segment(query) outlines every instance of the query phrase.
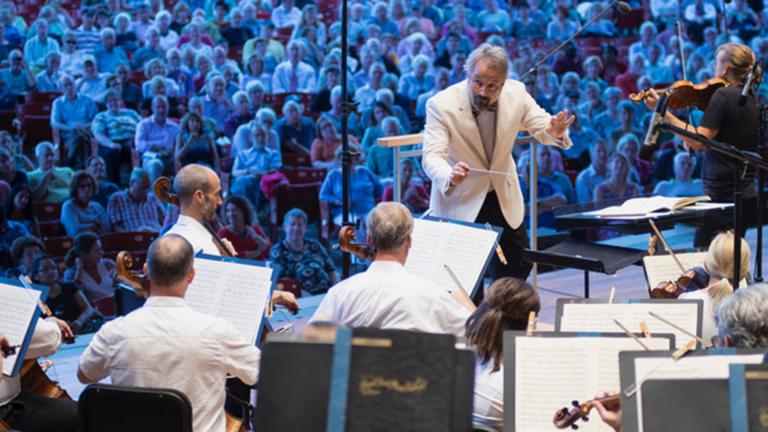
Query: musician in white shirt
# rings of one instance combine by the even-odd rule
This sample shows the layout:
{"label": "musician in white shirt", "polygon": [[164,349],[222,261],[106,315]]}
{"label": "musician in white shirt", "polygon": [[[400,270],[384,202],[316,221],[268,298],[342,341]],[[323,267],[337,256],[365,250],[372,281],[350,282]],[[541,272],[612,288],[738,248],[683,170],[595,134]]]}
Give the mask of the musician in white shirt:
{"label": "musician in white shirt", "polygon": [[[74,432],[77,428],[78,419],[77,414],[77,403],[70,400],[49,398],[31,395],[22,390],[19,374],[13,377],[4,377],[0,374],[0,419],[12,428],[29,432]],[[51,355],[57,351],[62,341],[62,337],[75,337],[65,321],[52,317],[38,320],[29,346],[24,359],[33,359]]]}
{"label": "musician in white shirt", "polygon": [[409,273],[404,267],[412,241],[413,219],[408,209],[400,203],[386,202],[376,206],[367,217],[367,238],[376,251],[375,259],[367,271],[348,278],[331,288],[310,321],[329,321],[343,326],[409,330],[433,333],[448,333],[460,336],[464,335],[464,324],[474,306],[469,299],[458,290],[451,294],[446,287],[439,287],[427,278]]}
{"label": "musician in white shirt", "polygon": [[168,388],[182,391],[191,401],[193,416],[193,428],[195,432],[213,431],[224,432],[226,423],[224,411],[225,393],[225,382],[228,374],[250,385],[257,383],[261,351],[242,337],[232,325],[223,319],[193,311],[185,302],[184,297],[189,285],[195,277],[193,247],[180,235],[165,235],[150,246],[145,270],[152,287],[149,298],[143,307],[125,316],[105,324],[95,336],[80,358],[78,378],[82,383],[93,383],[109,376],[113,384],[126,386]]}

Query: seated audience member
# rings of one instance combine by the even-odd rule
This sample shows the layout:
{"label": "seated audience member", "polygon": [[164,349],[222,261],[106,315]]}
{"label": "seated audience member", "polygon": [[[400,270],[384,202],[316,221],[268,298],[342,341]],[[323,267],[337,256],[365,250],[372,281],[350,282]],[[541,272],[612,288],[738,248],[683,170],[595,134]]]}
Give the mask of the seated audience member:
{"label": "seated audience member", "polygon": [[[383,190],[380,180],[367,168],[359,164],[360,150],[356,146],[350,145],[350,150],[358,155],[351,157],[349,171],[349,189],[352,218],[364,220],[369,211],[373,209],[376,201],[380,198]],[[341,224],[342,188],[342,175],[340,167],[328,173],[321,186],[320,192],[321,210],[329,212],[336,226]],[[322,234],[323,238],[328,238],[328,229],[327,220],[324,214]],[[338,148],[336,156],[340,161],[341,155],[341,148]]]}
{"label": "seated audience member", "polygon": [[30,277],[34,283],[49,287],[49,293],[45,303],[50,309],[54,316],[66,322],[74,333],[85,333],[97,330],[98,323],[92,323],[91,319],[99,316],[79,287],[73,283],[60,280],[58,265],[52,256],[44,255],[35,259],[31,266]]}
{"label": "seated audience member", "polygon": [[277,278],[290,278],[298,280],[301,284],[302,291],[312,295],[322,294],[339,281],[339,277],[333,262],[324,247],[318,242],[305,237],[308,220],[306,213],[302,209],[294,208],[286,213],[283,220],[283,228],[285,232],[285,238],[274,245],[270,250],[269,259],[280,269]]}
{"label": "seated audience member", "polygon": [[638,142],[643,136],[643,132],[635,127],[635,120],[636,106],[628,100],[624,100],[619,103],[616,109],[618,112],[619,122],[604,129],[606,131],[610,131],[609,137],[612,148],[616,149],[620,140],[628,134],[634,135]]}
{"label": "seated audience member", "polygon": [[292,40],[287,47],[287,59],[276,67],[272,79],[272,90],[274,94],[301,92],[302,93],[310,93],[315,91],[316,83],[316,72],[313,67],[303,61],[305,48],[302,42],[297,40]]}
{"label": "seated audience member", "polygon": [[0,107],[7,109],[14,109],[18,103],[19,97],[25,95],[30,92],[34,91],[36,84],[34,75],[30,67],[22,57],[22,53],[18,50],[12,50],[8,57],[9,66],[0,70],[0,82],[3,82],[0,86]]}
{"label": "seated audience member", "polygon": [[226,122],[226,120],[233,110],[232,102],[228,99],[226,91],[226,84],[224,78],[220,75],[214,75],[206,84],[206,93],[203,100],[203,108],[204,116],[213,119],[218,126],[218,130],[222,130]]}
{"label": "seated audience member", "polygon": [[78,49],[77,44],[78,35],[73,31],[69,30],[63,34],[63,50],[61,53],[61,63],[60,70],[64,73],[74,77],[83,75],[84,69],[83,58],[89,51]]}
{"label": "seated audience member", "polygon": [[579,203],[594,202],[594,192],[598,185],[608,179],[608,155],[607,144],[602,139],[595,142],[590,149],[590,156],[591,162],[590,166],[580,172],[576,180],[576,188],[577,200]]}
{"label": "seated audience member", "polygon": [[[421,173],[417,163],[414,159],[403,159],[401,162],[401,202],[414,214],[422,213],[429,208],[429,193],[423,185],[424,176]],[[382,201],[393,201],[394,197],[394,187],[391,185],[384,189],[382,196]],[[414,175],[420,177],[414,180]]]}
{"label": "seated audience member", "polygon": [[[316,134],[317,138],[312,142],[311,149],[311,161],[314,168],[331,170],[336,167],[338,162],[335,156],[337,148],[341,145],[341,136],[332,118],[326,115],[322,115],[318,120],[316,126]],[[357,145],[357,140],[353,135],[348,135],[349,141]]]}
{"label": "seated audience member", "polygon": [[5,208],[0,207],[0,250],[9,250],[11,245],[17,238],[30,235],[30,233],[23,224],[18,222],[7,219]]}
{"label": "seated audience member", "polygon": [[610,168],[610,176],[596,187],[595,192],[594,201],[597,202],[623,198],[632,198],[640,195],[640,187],[629,180],[629,163],[625,155],[619,154],[615,154],[611,157]]}
{"label": "seated audience member", "polygon": [[135,167],[131,174],[128,188],[123,191],[115,192],[109,199],[107,210],[112,227],[115,232],[130,231],[145,231],[158,232],[162,229],[165,213],[161,204],[155,196],[149,193],[151,185],[149,173],[144,169]]}
{"label": "seated audience member", "polygon": [[209,135],[212,139],[216,139],[220,131],[220,127],[214,119],[210,118],[205,115],[205,107],[204,98],[197,96],[192,96],[188,102],[188,112],[196,112],[203,120],[203,130],[205,134]]}
{"label": "seated audience member", "polygon": [[[538,227],[542,227],[555,229],[555,219],[553,209],[567,204],[567,199],[564,193],[561,192],[558,187],[540,175],[537,179],[537,202],[538,208],[537,219]],[[518,174],[521,190],[523,194],[523,199],[526,204],[530,203],[530,189],[527,184],[530,178],[529,171],[530,164],[527,153],[518,161]],[[530,210],[528,205],[525,209],[524,224],[530,226]]]}
{"label": "seated audience member", "polygon": [[303,116],[304,108],[302,104],[292,100],[285,101],[282,111],[283,117],[276,123],[274,127],[277,131],[279,137],[282,153],[309,153],[311,148],[312,141],[316,138],[314,122],[310,118]]}
{"label": "seated audience member", "polygon": [[91,140],[93,136],[90,125],[98,113],[98,108],[92,99],[76,92],[74,80],[71,76],[63,75],[59,81],[64,94],[53,101],[50,119],[51,127],[59,132],[54,137],[55,142],[58,134],[58,145],[63,145],[67,152],[67,165],[72,167],[81,168],[84,164],[86,159],[91,152]]}
{"label": "seated audience member", "polygon": [[260,189],[261,178],[266,174],[277,170],[282,166],[281,155],[278,151],[265,147],[269,130],[260,124],[256,124],[247,129],[252,136],[251,141],[243,141],[241,145],[251,147],[243,147],[238,151],[234,161],[231,174],[234,179],[230,190],[234,194],[246,197],[257,211],[261,208],[263,196]]}
{"label": "seated audience member", "polygon": [[93,176],[97,183],[97,191],[92,199],[102,205],[102,207],[107,208],[108,200],[112,195],[120,190],[116,184],[107,180],[106,165],[102,157],[96,156],[91,156],[86,161],[85,168],[87,172]]}
{"label": "seated audience member", "polygon": [[131,69],[135,71],[139,70],[152,59],[161,59],[165,58],[165,53],[166,49],[161,48],[161,37],[158,28],[151,25],[146,32],[146,43],[143,47],[136,50],[131,59]]}
{"label": "seated audience member", "polygon": [[375,257],[367,271],[353,276],[331,287],[310,321],[329,321],[345,327],[366,327],[452,334],[460,337],[464,335],[464,325],[475,305],[458,289],[451,294],[445,287],[440,287],[428,279],[408,272],[404,267],[412,243],[413,219],[409,210],[401,204],[389,202],[379,204],[368,214],[366,226],[368,243],[377,251]]}
{"label": "seated audience member", "polygon": [[29,186],[33,193],[33,202],[38,203],[62,203],[70,194],[70,184],[74,173],[72,169],[67,167],[56,167],[57,158],[53,144],[47,141],[42,141],[35,148],[35,154],[38,164],[38,168],[28,173]]}
{"label": "seated audience member", "polygon": [[690,156],[687,152],[679,152],[674,159],[674,171],[675,175],[674,179],[662,181],[657,184],[653,192],[654,195],[658,195],[672,197],[685,197],[700,196],[704,195],[701,179],[692,179],[693,167],[693,162]]}
{"label": "seated audience member", "polygon": [[764,284],[756,284],[745,288],[740,288],[721,302],[716,311],[716,320],[718,331],[718,345],[723,347],[740,348],[755,348],[764,349],[768,348],[768,298],[768,287]]}
{"label": "seated audience member", "polygon": [[[32,162],[22,151],[22,143],[18,140],[8,131],[0,131],[0,149],[4,149],[10,152],[12,159],[18,169],[27,171],[32,170],[36,167]],[[14,182],[14,180],[12,176],[9,184]],[[0,168],[0,177],[4,171],[3,172]]]}
{"label": "seated audience member", "polygon": [[64,280],[75,282],[84,292],[87,298],[91,301],[114,296],[116,282],[115,277],[116,265],[112,260],[103,258],[103,250],[98,236],[91,232],[85,232],[75,238],[71,249],[66,253],[65,262],[67,269],[64,274]]}
{"label": "seated audience member", "polygon": [[116,75],[120,84],[120,91],[122,99],[126,107],[137,111],[143,103],[140,86],[130,80],[130,72],[128,66],[122,63],[117,66]]}
{"label": "seated audience member", "polygon": [[105,98],[106,110],[96,115],[92,124],[92,132],[99,145],[98,153],[106,162],[108,176],[113,183],[120,184],[120,169],[122,165],[130,162],[132,145],[134,140],[137,126],[141,119],[136,111],[120,108],[120,95],[113,90],[107,90]]}
{"label": "seated audience member", "polygon": [[8,220],[14,221],[23,224],[28,231],[33,235],[40,236],[40,230],[37,218],[34,211],[31,198],[32,192],[26,184],[18,184],[12,188],[5,200],[4,206]]}
{"label": "seated audience member", "polygon": [[17,237],[11,244],[10,249],[10,254],[13,261],[13,267],[6,270],[5,277],[10,278],[16,278],[21,275],[28,275],[34,260],[38,257],[43,255],[44,251],[44,246],[42,242],[38,237],[30,236]]}
{"label": "seated audience member", "polygon": [[414,59],[412,65],[412,71],[403,75],[399,81],[398,92],[414,102],[418,100],[419,95],[428,91],[435,87],[435,83],[434,76],[427,73],[430,63],[430,59],[423,55],[417,55]]}
{"label": "seated audience member", "polygon": [[540,309],[540,300],[536,291],[527,282],[508,277],[497,280],[489,287],[482,302],[466,321],[466,329],[467,345],[473,348],[476,353],[476,364],[473,423],[501,429],[503,425],[504,398],[503,393],[503,332],[510,330],[522,331],[527,328],[528,314],[532,311],[538,313]]}
{"label": "seated audience member", "polygon": [[249,122],[253,119],[253,115],[250,110],[251,110],[250,98],[245,91],[237,91],[232,98],[234,110],[227,118],[223,127],[223,132],[227,137],[232,138],[238,127]]}
{"label": "seated audience member", "polygon": [[194,163],[204,164],[212,168],[217,172],[221,172],[219,157],[212,138],[203,132],[203,120],[196,112],[189,112],[182,118],[179,132],[176,138],[176,145],[174,153],[175,165],[177,170],[186,165]]}
{"label": "seated audience member", "polygon": [[[11,430],[71,432],[79,431],[77,402],[61,398],[50,398],[33,395],[27,391],[22,391],[20,374],[12,377],[1,377],[0,386],[0,420],[9,426]],[[67,323],[55,317],[44,318],[38,319],[27,351],[24,360],[31,360],[52,355],[57,351],[63,338],[70,338],[74,336]]]}
{"label": "seated audience member", "polygon": [[630,175],[633,181],[640,184],[650,184],[653,168],[651,163],[639,157],[640,143],[639,139],[635,134],[627,133],[619,139],[617,147],[617,152],[624,155],[630,163]]}
{"label": "seated audience member", "polygon": [[[192,406],[193,429],[199,431],[223,431],[226,423],[224,408],[225,382],[228,376],[238,378],[248,385],[254,385],[258,379],[260,350],[244,339],[234,327],[223,319],[193,311],[183,299],[196,274],[193,268],[194,252],[189,243],[178,235],[167,235],[158,239],[150,246],[145,269],[152,286],[149,298],[142,308],[105,324],[93,338],[80,358],[78,378],[82,383],[93,383],[108,377],[113,385],[176,389],[186,395]],[[196,379],[181,379],[182,376],[194,376]]]}
{"label": "seated audience member", "polygon": [[98,203],[92,200],[96,190],[97,184],[94,178],[88,173],[84,171],[79,171],[74,174],[70,186],[70,199],[64,202],[61,209],[61,222],[65,229],[68,237],[75,237],[82,232],[93,232],[99,234],[107,233],[111,231],[111,227],[108,216],[105,209]]}
{"label": "seated audience member", "polygon": [[113,73],[116,69],[118,64],[122,63],[126,64],[130,63],[124,50],[116,45],[116,35],[114,29],[107,27],[101,29],[101,43],[100,47],[94,50],[93,54],[96,60],[98,66],[98,70],[103,73]]}
{"label": "seated audience member", "polygon": [[566,198],[568,203],[572,203],[576,201],[576,194],[572,185],[569,177],[562,172],[556,170],[553,158],[553,154],[556,150],[549,146],[541,145],[536,146],[537,154],[538,174],[540,178],[545,180],[552,184],[557,190],[561,194]]}
{"label": "seated audience member", "polygon": [[229,240],[235,248],[238,257],[248,259],[262,261],[268,258],[272,243],[262,229],[255,218],[254,211],[250,204],[242,195],[230,195],[223,205],[225,226],[218,230],[218,235]]}
{"label": "seated audience member", "polygon": [[171,157],[174,153],[176,139],[179,133],[179,127],[177,123],[168,118],[168,112],[169,106],[167,98],[159,95],[154,97],[152,101],[152,115],[141,120],[137,125],[135,137],[135,143],[136,151],[143,154],[143,159],[147,159],[146,152],[150,152],[154,153],[154,157],[164,160],[166,165],[166,172],[172,172],[173,165],[171,161]]}
{"label": "seated audience member", "polygon": [[[382,146],[377,144],[370,145],[366,151],[366,167],[375,175],[380,178],[387,179],[391,179],[394,175],[394,148]],[[382,133],[382,137],[391,137],[403,135],[404,131],[399,120],[393,116],[387,116],[381,121],[380,126]]]}
{"label": "seated audience member", "polygon": [[28,178],[26,172],[18,168],[14,160],[14,155],[11,150],[4,147],[0,147],[0,181],[6,182],[9,186],[13,187],[20,184],[28,184]]}
{"label": "seated audience member", "polygon": [[51,52],[46,55],[45,67],[36,77],[36,92],[56,92],[60,91],[59,85],[61,74],[60,75],[61,54],[57,52]]}
{"label": "seated audience member", "polygon": [[94,100],[98,100],[103,97],[103,93],[107,90],[106,83],[107,74],[100,74],[96,65],[96,61],[92,54],[85,54],[82,60],[84,73],[79,79],[76,85],[77,92]]}

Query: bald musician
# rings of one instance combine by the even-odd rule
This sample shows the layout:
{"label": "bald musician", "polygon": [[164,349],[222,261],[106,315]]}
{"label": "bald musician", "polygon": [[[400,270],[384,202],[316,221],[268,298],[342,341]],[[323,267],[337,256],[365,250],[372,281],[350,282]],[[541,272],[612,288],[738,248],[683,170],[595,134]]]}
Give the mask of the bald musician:
{"label": "bald musician", "polygon": [[224,410],[225,394],[225,382],[228,375],[238,378],[249,386],[255,384],[258,377],[260,357],[260,350],[244,339],[231,324],[220,318],[196,312],[187,305],[184,299],[188,287],[195,277],[193,248],[182,236],[169,234],[154,241],[150,247],[144,270],[151,283],[150,296],[143,307],[105,324],[95,336],[80,358],[78,378],[84,384],[96,382],[110,376],[112,384],[139,387],[172,388],[183,392],[191,401],[193,416],[193,428],[195,432],[215,431],[224,432],[226,423]]}
{"label": "bald musician", "polygon": [[[214,233],[205,226],[214,219],[217,209],[223,204],[221,183],[215,171],[203,165],[195,164],[188,164],[179,171],[174,180],[174,189],[178,196],[179,202],[180,214],[175,224],[164,235],[179,235],[188,241],[192,247],[195,254],[202,252],[209,255],[219,256],[223,254],[214,237]],[[283,306],[292,311],[298,310],[298,305],[293,294],[283,291],[274,291],[272,299],[275,303]],[[223,252],[235,257],[235,251],[228,239],[220,239],[223,247],[227,249]]]}
{"label": "bald musician", "polygon": [[375,258],[367,271],[351,277],[331,287],[310,321],[329,321],[342,326],[408,330],[435,333],[448,333],[463,337],[465,322],[474,308],[469,298],[458,290],[450,294],[446,287],[438,287],[429,279],[407,272],[404,266],[412,243],[413,219],[409,210],[399,202],[385,202],[377,205],[367,216],[367,238],[376,251]]}

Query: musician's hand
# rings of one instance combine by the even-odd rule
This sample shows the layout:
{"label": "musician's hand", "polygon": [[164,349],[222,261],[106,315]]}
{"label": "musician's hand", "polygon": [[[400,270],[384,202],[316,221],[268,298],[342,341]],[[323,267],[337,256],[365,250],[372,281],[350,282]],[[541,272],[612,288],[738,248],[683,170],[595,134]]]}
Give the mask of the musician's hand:
{"label": "musician's hand", "polygon": [[299,306],[294,295],[292,293],[285,291],[274,291],[272,297],[272,302],[277,305],[283,306],[284,307],[293,313],[298,312]]}
{"label": "musician's hand", "polygon": [[[2,362],[4,357],[3,352],[6,350],[11,348],[11,345],[9,341],[5,335],[1,332],[0,333],[0,372],[2,369]],[[1,374],[0,374],[1,377],[3,375]]]}
{"label": "musician's hand", "polygon": [[74,341],[74,337],[75,337],[74,333],[71,329],[67,322],[55,317],[50,317],[45,320],[53,322],[59,327],[65,343],[69,343],[69,341]]}
{"label": "musician's hand", "polygon": [[224,246],[230,254],[231,256],[236,257],[237,253],[233,245],[230,240],[225,238],[221,238],[221,241]]}
{"label": "musician's hand", "polygon": [[562,138],[567,131],[568,127],[572,124],[575,119],[575,115],[570,115],[568,111],[566,110],[560,112],[556,115],[552,117],[549,125],[546,131],[550,135],[556,138]]}
{"label": "musician's hand", "polygon": [[[620,406],[619,406],[608,408],[598,401],[594,401],[593,405],[598,412],[603,422],[610,426],[617,432],[621,432],[622,412]],[[617,394],[616,392],[609,393],[605,392],[595,396],[595,399],[602,398]]]}
{"label": "musician's hand", "polygon": [[648,95],[645,99],[644,101],[646,106],[649,110],[654,111],[660,97],[659,96],[655,89],[652,88],[648,90]]}
{"label": "musician's hand", "polygon": [[458,162],[454,167],[450,175],[450,185],[453,187],[460,185],[465,179],[469,173],[470,167],[466,163],[462,162]]}

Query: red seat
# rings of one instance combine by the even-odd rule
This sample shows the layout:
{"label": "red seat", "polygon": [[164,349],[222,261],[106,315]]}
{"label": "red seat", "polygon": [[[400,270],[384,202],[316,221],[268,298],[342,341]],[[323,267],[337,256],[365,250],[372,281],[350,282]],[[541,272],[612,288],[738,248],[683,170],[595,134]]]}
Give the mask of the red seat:
{"label": "red seat", "polygon": [[102,248],[106,253],[109,252],[129,251],[135,259],[136,255],[134,252],[144,253],[145,254],[150,244],[158,237],[158,233],[154,232],[120,232],[116,233],[110,233],[101,235],[100,240],[102,244]]}
{"label": "red seat", "polygon": [[67,252],[72,248],[73,244],[73,239],[69,237],[54,237],[50,238],[44,238],[43,241],[45,248],[46,253],[50,255],[55,258],[60,259],[66,256]]}
{"label": "red seat", "polygon": [[326,174],[326,169],[302,168],[298,168],[296,169],[283,169],[279,170],[288,178],[290,185],[298,185],[310,183],[322,183]]}
{"label": "red seat", "polygon": [[282,155],[283,165],[285,168],[292,167],[298,168],[299,167],[312,167],[311,158],[309,155],[298,153],[286,153]]}
{"label": "red seat", "polygon": [[625,15],[619,14],[614,15],[615,24],[617,29],[623,29],[632,30],[640,27],[640,26],[645,20],[645,12],[643,8],[636,8],[638,9],[633,9]]}
{"label": "red seat", "polygon": [[40,232],[40,236],[44,238],[57,237],[66,236],[66,232],[63,226],[59,220],[51,220],[49,221],[39,222],[38,224]]}
{"label": "red seat", "polygon": [[52,105],[53,101],[63,94],[60,92],[36,92],[34,93],[28,93],[25,97],[26,104],[45,104]]}
{"label": "red seat", "polygon": [[277,29],[277,34],[275,38],[280,41],[283,45],[283,46],[287,46],[288,43],[293,32],[293,28],[291,27],[289,28],[283,28]]}
{"label": "red seat", "polygon": [[276,283],[276,289],[292,293],[296,298],[301,298],[301,283],[299,280],[288,278],[279,278]]}
{"label": "red seat", "polygon": [[61,203],[40,203],[35,205],[34,210],[35,215],[39,222],[50,221],[59,221],[61,216]]}

